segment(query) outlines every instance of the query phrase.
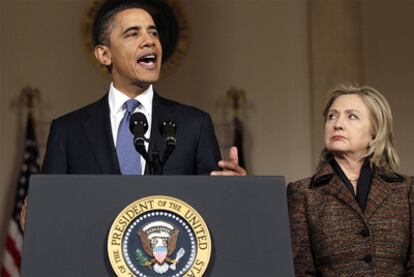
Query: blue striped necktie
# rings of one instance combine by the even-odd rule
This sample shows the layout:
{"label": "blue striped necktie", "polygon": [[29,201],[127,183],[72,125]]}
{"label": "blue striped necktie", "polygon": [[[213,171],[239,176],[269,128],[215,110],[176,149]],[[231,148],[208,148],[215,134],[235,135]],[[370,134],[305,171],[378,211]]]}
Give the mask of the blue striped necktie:
{"label": "blue striped necktie", "polygon": [[136,150],[134,146],[133,139],[133,135],[129,128],[129,123],[131,114],[140,104],[137,100],[133,99],[129,99],[123,104],[126,110],[124,116],[121,121],[118,130],[116,149],[120,168],[122,175],[141,175],[141,156]]}

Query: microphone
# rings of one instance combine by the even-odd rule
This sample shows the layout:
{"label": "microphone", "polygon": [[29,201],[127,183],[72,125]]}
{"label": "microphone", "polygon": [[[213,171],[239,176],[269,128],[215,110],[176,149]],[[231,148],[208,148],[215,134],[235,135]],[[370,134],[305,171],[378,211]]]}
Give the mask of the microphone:
{"label": "microphone", "polygon": [[163,121],[160,125],[160,132],[164,139],[164,141],[166,145],[166,147],[175,147],[176,145],[176,137],[175,139],[176,131],[176,125],[173,121],[169,120],[165,121]]}
{"label": "microphone", "polygon": [[149,161],[149,157],[147,152],[145,148],[145,141],[148,141],[145,137],[145,133],[147,132],[148,128],[148,122],[146,117],[143,113],[137,112],[138,113],[133,113],[130,118],[129,127],[131,132],[134,136],[134,145],[136,149],[136,150],[147,162]]}
{"label": "microphone", "polygon": [[171,120],[165,120],[167,121],[163,121],[160,125],[160,132],[164,140],[164,142],[166,146],[161,163],[161,164],[163,168],[167,160],[170,156],[174,150],[176,146],[176,140],[175,135],[176,137],[176,131],[177,127],[175,123]]}
{"label": "microphone", "polygon": [[142,113],[139,112],[131,114],[129,127],[131,132],[134,136],[134,144],[137,145],[144,145],[145,141],[146,141],[145,134],[147,132],[148,128],[148,122],[146,116]]}

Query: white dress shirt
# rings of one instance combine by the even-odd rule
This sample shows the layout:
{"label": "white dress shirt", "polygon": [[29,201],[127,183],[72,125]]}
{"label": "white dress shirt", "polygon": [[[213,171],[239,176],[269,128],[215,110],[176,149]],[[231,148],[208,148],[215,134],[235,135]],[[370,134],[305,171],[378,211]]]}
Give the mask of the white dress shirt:
{"label": "white dress shirt", "polygon": [[[118,130],[121,121],[124,116],[125,112],[124,103],[130,98],[114,87],[113,83],[111,81],[108,98],[110,111],[110,119],[111,123],[112,133],[115,147],[116,145]],[[152,112],[153,90],[152,84],[147,90],[134,98],[141,104],[133,111],[142,113],[146,116],[148,123],[148,129],[145,135],[145,137],[149,138],[151,132]],[[141,174],[144,175],[145,167],[146,163],[143,157],[141,157]],[[146,141],[145,146],[148,151],[148,144]]]}

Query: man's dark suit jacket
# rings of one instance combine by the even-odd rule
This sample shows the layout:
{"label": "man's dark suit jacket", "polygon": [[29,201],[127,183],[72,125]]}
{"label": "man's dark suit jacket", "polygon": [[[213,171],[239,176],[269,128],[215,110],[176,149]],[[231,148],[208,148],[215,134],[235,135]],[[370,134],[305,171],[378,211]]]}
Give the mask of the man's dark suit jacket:
{"label": "man's dark suit jacket", "polygon": [[[108,100],[108,94],[101,99],[76,111],[72,112],[52,121],[42,172],[46,174],[121,174],[112,135],[110,120],[110,112]],[[164,143],[159,131],[159,124],[164,120],[174,120],[177,126],[176,138],[177,142],[176,148],[168,160],[164,168],[164,175],[199,174],[208,174],[213,170],[218,170],[217,163],[220,159],[220,152],[210,116],[201,110],[166,99],[154,93],[152,112],[151,139],[162,156],[165,148]],[[148,164],[145,171],[148,173]]]}

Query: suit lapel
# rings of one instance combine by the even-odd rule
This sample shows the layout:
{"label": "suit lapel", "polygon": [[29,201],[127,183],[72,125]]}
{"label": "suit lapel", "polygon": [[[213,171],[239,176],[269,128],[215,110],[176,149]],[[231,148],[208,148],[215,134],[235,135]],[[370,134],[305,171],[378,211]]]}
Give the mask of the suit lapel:
{"label": "suit lapel", "polygon": [[[322,190],[329,194],[334,196],[341,202],[352,210],[361,217],[364,218],[364,216],[353,194],[346,186],[341,180],[334,172],[331,166],[327,164],[312,178],[314,186],[320,186]],[[325,178],[330,175],[330,179]]]}
{"label": "suit lapel", "polygon": [[84,130],[88,138],[91,147],[95,156],[96,160],[100,167],[103,174],[120,174],[119,166],[117,161],[116,152],[113,141],[111,129],[108,98],[107,95],[86,110],[89,116],[84,123]]}
{"label": "suit lapel", "polygon": [[[154,150],[158,150],[161,159],[165,149],[165,146],[159,129],[160,123],[165,120],[175,120],[173,116],[173,106],[169,101],[164,98],[160,97],[156,92],[154,92],[152,108],[152,115],[151,130],[150,139],[149,152]],[[149,168],[147,163],[145,170],[145,174],[149,174]]]}
{"label": "suit lapel", "polygon": [[355,196],[346,186],[339,177],[335,174],[328,186],[326,187],[326,191],[335,197],[346,205],[350,208],[356,213],[360,216],[363,217],[363,215],[362,211],[357,202]]}
{"label": "suit lapel", "polygon": [[387,174],[380,171],[376,171],[372,179],[371,187],[368,196],[365,215],[360,208],[353,193],[343,184],[341,180],[334,172],[331,166],[328,164],[321,169],[312,179],[311,187],[321,187],[320,189],[336,197],[340,201],[351,209],[367,222],[371,219],[380,206],[392,192],[396,186],[400,185],[403,180],[402,177],[396,174]]}
{"label": "suit lapel", "polygon": [[375,174],[372,181],[370,191],[368,195],[367,204],[365,214],[368,222],[370,220],[377,210],[378,208],[391,193],[393,190],[395,185],[392,183],[388,183],[383,181],[378,175],[379,174]]}

